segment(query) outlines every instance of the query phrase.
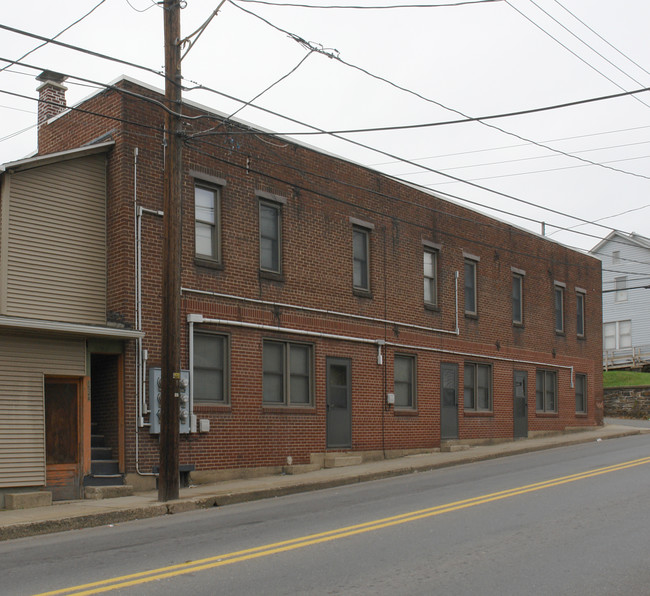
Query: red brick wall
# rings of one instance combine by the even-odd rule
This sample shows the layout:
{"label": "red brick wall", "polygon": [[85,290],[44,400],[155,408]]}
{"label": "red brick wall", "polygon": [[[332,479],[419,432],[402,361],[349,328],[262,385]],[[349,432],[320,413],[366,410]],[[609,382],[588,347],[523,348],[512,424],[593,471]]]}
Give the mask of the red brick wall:
{"label": "red brick wall", "polygon": [[[197,408],[198,418],[210,418],[211,433],[181,437],[182,460],[203,469],[282,464],[290,454],[296,464],[308,461],[309,454],[326,449],[325,361],[329,355],[352,359],[352,448],[358,450],[429,448],[440,444],[440,362],[459,363],[459,438],[509,438],[513,436],[513,370],[528,370],[529,430],[555,430],[600,422],[602,415],[600,262],[535,235],[392,181],[370,170],[279,139],[239,133],[241,129],[221,127],[225,134],[187,142],[184,149],[182,287],[395,321],[397,325],[271,307],[192,293],[183,293],[183,368],[189,367],[186,314],[380,340],[408,347],[385,346],[383,365],[378,365],[375,345],[207,324],[202,327],[223,331],[232,337],[230,406]],[[163,179],[162,110],[137,98],[105,91],[82,107],[147,125],[150,129],[72,112],[42,128],[41,152],[72,148],[110,132],[117,145],[109,156],[108,195],[108,318],[134,325],[134,149],[138,147],[138,202],[147,209],[162,209]],[[305,341],[314,345],[315,405],[307,410],[262,407],[261,344],[266,337]],[[208,268],[194,263],[193,169],[226,180],[221,205],[222,268]],[[150,366],[160,365],[161,253],[162,218],[148,214],[143,216],[143,325]],[[282,210],[282,281],[267,280],[259,276],[258,209],[257,189],[286,197]],[[385,393],[393,391],[393,352],[417,354],[417,409],[409,415],[384,408]],[[493,377],[493,410],[488,416],[463,412],[463,362],[491,362]],[[370,244],[372,298],[356,296],[352,290],[352,217],[374,224]],[[424,309],[422,283],[422,239],[441,244],[439,310]],[[558,371],[558,414],[535,413],[535,371],[540,367]],[[134,345],[125,358],[127,463],[133,470],[135,420]],[[465,318],[463,310],[463,252],[478,256],[478,318]],[[511,311],[511,267],[524,271],[524,327],[513,326]],[[588,376],[588,415],[577,416],[568,367]],[[554,332],[553,281],[565,283],[565,334]],[[140,437],[140,468],[147,471],[157,460],[157,439],[144,430]],[[586,289],[586,338],[576,338],[575,288]],[[218,121],[186,121],[187,134],[218,125]],[[459,336],[434,330],[453,331],[456,324],[454,272],[458,271]],[[124,81],[122,86],[150,96],[150,92]],[[404,327],[404,323],[435,329],[427,331]]]}

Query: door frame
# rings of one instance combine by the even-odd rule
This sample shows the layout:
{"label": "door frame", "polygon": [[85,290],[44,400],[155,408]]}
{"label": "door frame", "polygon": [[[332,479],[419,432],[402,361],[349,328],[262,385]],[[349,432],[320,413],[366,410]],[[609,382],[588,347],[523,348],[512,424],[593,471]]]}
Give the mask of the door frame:
{"label": "door frame", "polygon": [[[441,440],[453,440],[459,438],[459,366],[457,363],[447,362],[440,362],[440,436]],[[443,396],[444,388],[444,374],[443,372],[445,368],[454,369],[455,379],[455,436],[443,436],[443,421],[445,418],[443,414],[445,410],[443,405],[444,395]],[[452,408],[446,408],[449,410]]]}
{"label": "door frame", "polygon": [[[342,449],[351,448],[352,444],[352,384],[351,380],[352,370],[352,362],[350,358],[338,357],[326,357],[326,449]],[[330,404],[330,388],[329,377],[330,365],[345,365],[347,372],[347,419],[346,421],[348,441],[344,444],[330,444],[330,430],[332,422],[330,414],[331,409]]]}
{"label": "door frame", "polygon": [[[528,438],[528,372],[524,370],[513,370],[513,438]],[[517,376],[523,376],[524,382],[524,416],[517,416],[518,409],[517,406]]]}

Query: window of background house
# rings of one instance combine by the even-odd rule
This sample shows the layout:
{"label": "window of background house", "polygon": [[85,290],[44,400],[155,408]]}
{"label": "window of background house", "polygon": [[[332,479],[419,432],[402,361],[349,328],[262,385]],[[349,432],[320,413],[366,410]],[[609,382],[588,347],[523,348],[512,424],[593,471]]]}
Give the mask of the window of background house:
{"label": "window of background house", "polygon": [[209,185],[201,183],[195,183],[195,253],[197,257],[208,259],[215,261],[220,261],[219,213],[220,209],[220,191],[219,187]]}
{"label": "window of background house", "polygon": [[267,340],[263,341],[263,403],[268,404],[305,406],[312,404],[312,349],[310,345],[276,341]]}
{"label": "window of background house", "polygon": [[612,263],[614,264],[618,264],[621,262],[620,255],[620,251],[618,250],[612,252]]}
{"label": "window of background house", "polygon": [[552,371],[540,371],[536,371],[536,410],[539,412],[557,412],[557,401],[556,397],[557,391],[557,379],[556,372]]}
{"label": "window of background house", "polygon": [[464,289],[465,311],[466,314],[475,315],[477,314],[477,261],[466,259],[464,265]]}
{"label": "window of background house", "polygon": [[369,230],[355,226],[353,229],[353,288],[368,291],[370,290],[369,279]]}
{"label": "window of background house", "polygon": [[564,333],[564,288],[559,285],[554,285],[554,301],[555,323],[555,331],[558,333]]}
{"label": "window of background house", "polygon": [[492,378],[491,365],[471,363],[465,363],[464,368],[464,407],[465,411],[492,411]]}
{"label": "window of background house", "polygon": [[194,356],[193,371],[193,399],[196,404],[223,404],[228,402],[228,336],[209,333],[203,333],[195,331],[193,352]]}
{"label": "window of background house", "polygon": [[416,386],[415,379],[415,358],[412,356],[395,354],[394,359],[394,381],[395,403],[395,408],[415,408],[416,403],[415,396],[415,390]]}
{"label": "window of background house", "polygon": [[437,251],[425,249],[423,253],[423,265],[424,287],[424,303],[437,307],[438,301],[437,276],[437,264],[438,256]]}
{"label": "window of background house", "polygon": [[584,337],[585,333],[585,294],[582,292],[577,292],[576,295],[577,321],[576,319],[577,337]]}
{"label": "window of background house", "polygon": [[587,413],[587,376],[582,374],[576,374],[575,379],[575,391],[576,409],[576,413]]}
{"label": "window of background house", "polygon": [[519,274],[513,274],[512,279],[512,319],[514,324],[519,325],[523,324],[523,276]]}
{"label": "window of background house", "polygon": [[615,302],[624,302],[628,300],[627,283],[627,276],[615,277]]}
{"label": "window of background house", "polygon": [[260,269],[275,273],[281,273],[281,206],[260,200],[259,209],[260,260]]}
{"label": "window of background house", "polygon": [[621,321],[609,322],[603,324],[603,348],[606,350],[610,350],[623,349],[632,347],[631,324],[631,320],[625,320]]}

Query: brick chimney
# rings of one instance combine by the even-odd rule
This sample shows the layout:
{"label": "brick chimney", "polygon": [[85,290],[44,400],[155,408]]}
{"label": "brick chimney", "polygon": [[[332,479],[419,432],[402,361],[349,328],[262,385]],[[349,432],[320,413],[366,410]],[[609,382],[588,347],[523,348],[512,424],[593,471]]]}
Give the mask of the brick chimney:
{"label": "brick chimney", "polygon": [[63,84],[67,77],[59,73],[47,70],[35,78],[42,83],[36,88],[39,93],[38,116],[38,127],[40,127],[51,118],[63,112],[66,108],[66,102],[65,93],[68,89]]}

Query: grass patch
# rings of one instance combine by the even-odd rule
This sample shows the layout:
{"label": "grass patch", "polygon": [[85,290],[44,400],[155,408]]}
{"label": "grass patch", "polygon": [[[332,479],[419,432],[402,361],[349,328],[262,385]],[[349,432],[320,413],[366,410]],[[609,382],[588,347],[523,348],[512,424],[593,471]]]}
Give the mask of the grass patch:
{"label": "grass patch", "polygon": [[618,371],[607,371],[603,372],[603,386],[607,388],[610,387],[633,386],[642,386],[646,385],[650,386],[650,373],[637,372],[624,370]]}

